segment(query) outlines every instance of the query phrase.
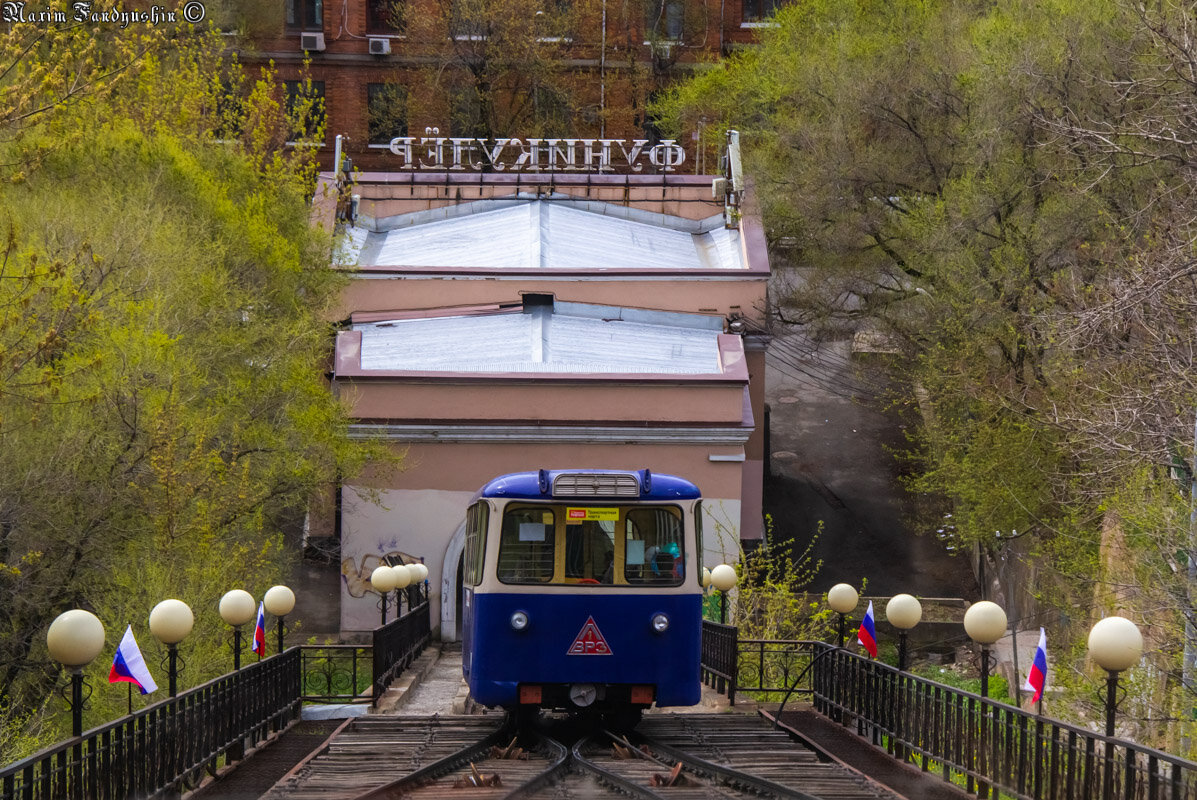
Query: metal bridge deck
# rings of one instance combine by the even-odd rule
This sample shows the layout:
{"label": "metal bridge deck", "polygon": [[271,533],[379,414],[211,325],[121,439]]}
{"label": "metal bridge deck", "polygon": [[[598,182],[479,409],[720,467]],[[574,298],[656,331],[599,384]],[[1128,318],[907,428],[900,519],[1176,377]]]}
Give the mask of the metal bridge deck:
{"label": "metal bridge deck", "polygon": [[[380,709],[386,711],[353,720],[301,721],[218,780],[200,789],[190,800],[282,800],[348,798],[384,784],[485,735],[500,724],[502,715],[456,716],[462,702],[451,703],[453,681],[460,683],[460,651],[450,647],[444,652],[434,647],[397,681]],[[760,717],[751,701],[728,708],[727,699],[704,686],[703,704],[679,714],[651,712],[637,732],[666,732],[675,730],[702,731],[703,747],[713,748],[719,762],[735,765],[755,775],[795,786],[818,798],[916,798],[930,800],[960,800],[968,796],[937,778],[900,763],[842,727],[809,710],[787,711],[782,720],[806,746],[788,741],[782,733],[770,731],[771,722]],[[772,750],[780,739],[785,746]]]}

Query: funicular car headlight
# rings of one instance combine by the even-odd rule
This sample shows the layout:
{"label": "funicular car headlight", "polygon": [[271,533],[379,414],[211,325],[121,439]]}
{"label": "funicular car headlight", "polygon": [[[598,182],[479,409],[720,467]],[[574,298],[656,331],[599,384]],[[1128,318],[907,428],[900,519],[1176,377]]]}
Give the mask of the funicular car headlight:
{"label": "funicular car headlight", "polygon": [[669,619],[665,613],[657,613],[652,617],[651,622],[652,629],[658,634],[663,633],[669,629]]}
{"label": "funicular car headlight", "polygon": [[524,630],[528,626],[529,620],[528,615],[522,611],[515,611],[510,618],[510,624],[513,630],[520,631]]}

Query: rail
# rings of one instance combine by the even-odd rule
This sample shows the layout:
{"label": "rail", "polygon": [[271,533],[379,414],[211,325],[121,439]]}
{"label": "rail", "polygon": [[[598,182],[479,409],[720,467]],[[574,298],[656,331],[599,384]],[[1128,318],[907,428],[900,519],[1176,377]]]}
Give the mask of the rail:
{"label": "rail", "polygon": [[814,709],[855,729],[857,733],[899,759],[914,763],[924,771],[939,771],[944,779],[982,797],[1012,797],[1027,800],[1194,800],[1197,796],[1197,763],[1125,740],[1104,735],[925,679],[821,642],[813,642],[812,653],[821,655],[810,672]]}
{"label": "rail", "polygon": [[297,718],[303,701],[377,702],[388,683],[424,649],[431,635],[428,598],[411,596],[419,601],[405,615],[374,631],[372,646],[297,646],[65,741],[0,769],[0,800],[123,798],[171,797],[198,784],[205,772],[214,776],[221,761],[240,760],[247,747],[253,747]]}
{"label": "rail", "polygon": [[46,749],[0,770],[0,800],[109,798],[170,796],[196,783],[206,770],[214,774],[220,757],[238,758],[246,743],[255,744],[274,731],[280,730],[300,713],[300,651],[296,647],[251,665]]}
{"label": "rail", "polygon": [[430,637],[430,613],[429,604],[425,596],[418,605],[410,605],[411,596],[409,593],[409,611],[386,625],[376,629],[373,634],[372,659],[373,678],[372,687],[372,704],[376,705],[390,683],[401,671],[407,668],[426,646]]}
{"label": "rail", "polygon": [[762,699],[780,700],[782,696],[792,691],[796,694],[810,694],[809,682],[795,689],[793,685],[796,676],[809,666],[813,655],[812,642],[793,640],[767,639],[739,639],[737,627],[703,619],[701,654],[701,672],[705,683],[729,698],[729,702],[734,705],[737,693],[752,692]]}
{"label": "rail", "polygon": [[718,692],[727,694],[730,702],[734,706],[738,675],[738,658],[737,645],[738,629],[734,626],[718,623],[703,619],[702,624],[700,661],[702,677],[705,683],[713,688]]}
{"label": "rail", "polygon": [[733,700],[736,691],[769,694],[788,691],[809,696],[816,711],[846,726],[900,760],[940,774],[942,778],[979,797],[1017,798],[1024,800],[1197,800],[1197,763],[1122,739],[1111,737],[926,679],[819,641],[738,639],[736,629],[704,621],[702,655],[703,676],[719,676],[718,690]]}

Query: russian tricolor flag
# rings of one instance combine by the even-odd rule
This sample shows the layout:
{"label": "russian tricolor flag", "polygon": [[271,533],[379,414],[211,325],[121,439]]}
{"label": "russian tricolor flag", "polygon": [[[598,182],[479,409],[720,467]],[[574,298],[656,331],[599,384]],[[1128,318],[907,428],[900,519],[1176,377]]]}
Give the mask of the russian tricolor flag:
{"label": "russian tricolor flag", "polygon": [[872,658],[876,658],[878,654],[875,629],[873,605],[870,599],[867,611],[860,625],[858,632],[858,642],[862,645]]}
{"label": "russian tricolor flag", "polygon": [[1039,642],[1029,673],[1023,688],[1034,693],[1031,703],[1037,703],[1040,699],[1045,688],[1047,669],[1046,644],[1045,630],[1041,626]]}
{"label": "russian tricolor flag", "polygon": [[154,691],[158,688],[149,671],[129,625],[116,651],[109,677],[109,683],[128,682],[137,686],[141,694],[147,694]]}
{"label": "russian tricolor flag", "polygon": [[251,648],[252,652],[256,653],[260,658],[265,656],[265,636],[264,602],[260,602]]}

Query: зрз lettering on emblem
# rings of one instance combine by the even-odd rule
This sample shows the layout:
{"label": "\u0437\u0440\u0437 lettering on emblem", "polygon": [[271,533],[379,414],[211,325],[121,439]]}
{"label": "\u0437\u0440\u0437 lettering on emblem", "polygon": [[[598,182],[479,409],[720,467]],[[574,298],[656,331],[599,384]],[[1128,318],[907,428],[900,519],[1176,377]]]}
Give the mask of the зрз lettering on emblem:
{"label": "\u0437\u0440\u0437 lettering on emblem", "polygon": [[595,622],[592,616],[590,616],[567,651],[567,655],[613,655],[613,653]]}

